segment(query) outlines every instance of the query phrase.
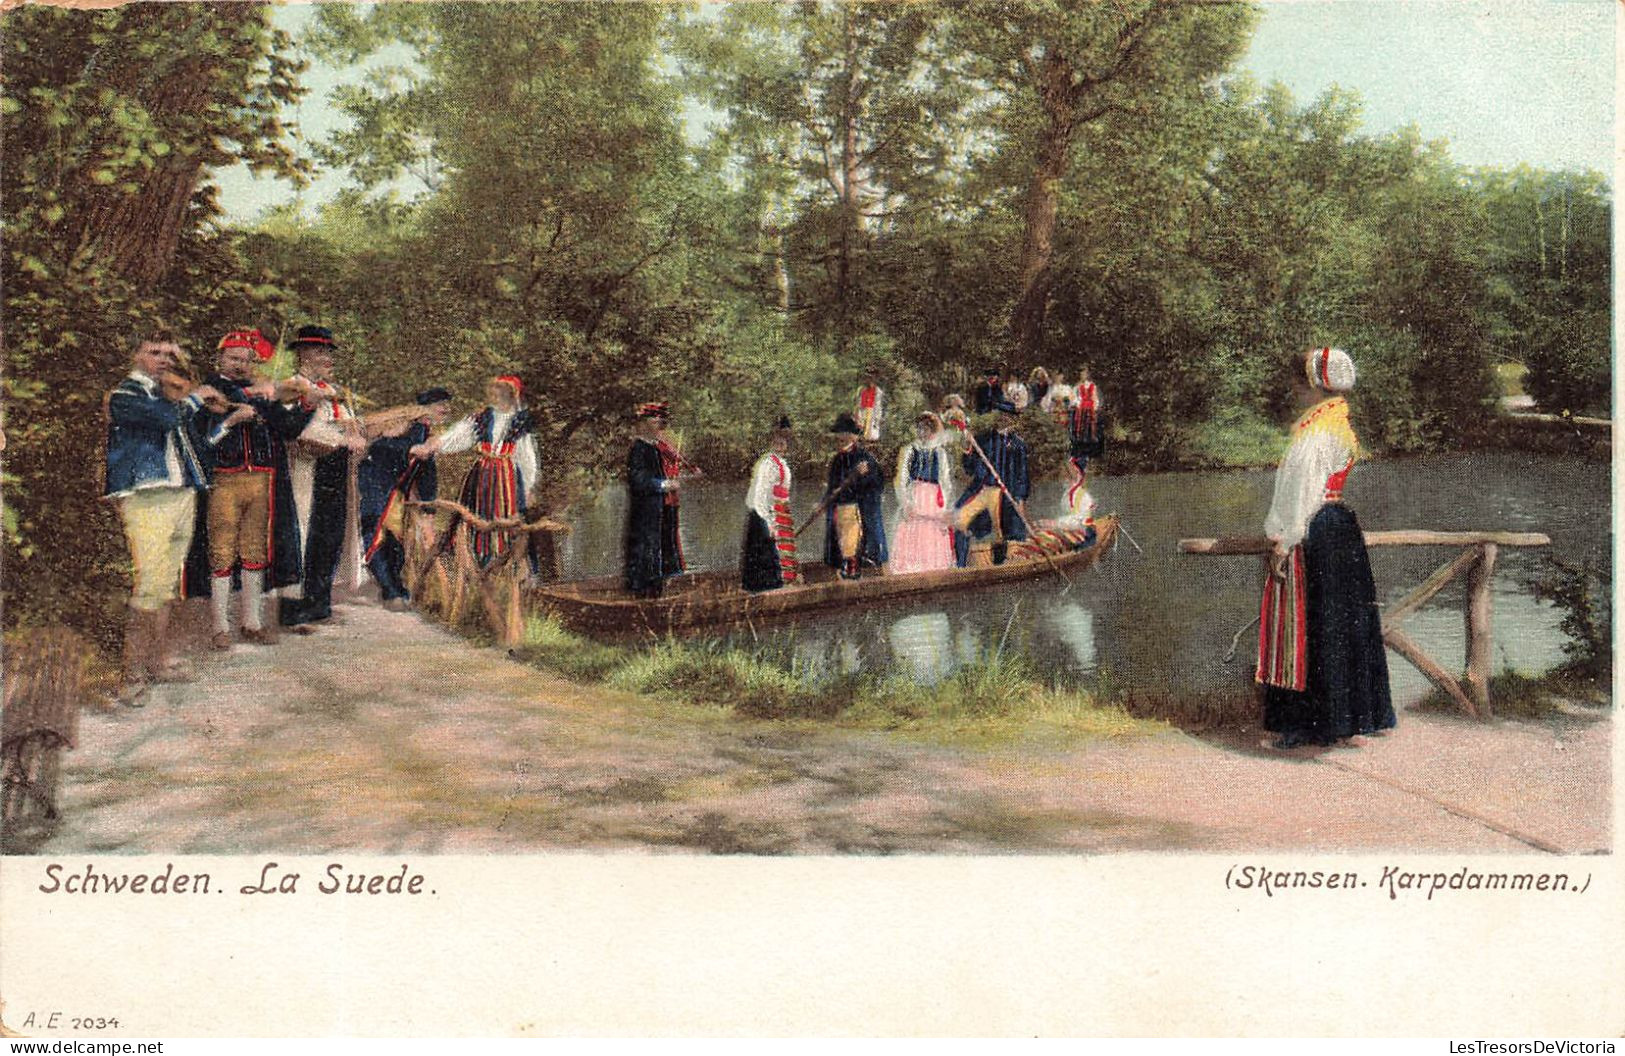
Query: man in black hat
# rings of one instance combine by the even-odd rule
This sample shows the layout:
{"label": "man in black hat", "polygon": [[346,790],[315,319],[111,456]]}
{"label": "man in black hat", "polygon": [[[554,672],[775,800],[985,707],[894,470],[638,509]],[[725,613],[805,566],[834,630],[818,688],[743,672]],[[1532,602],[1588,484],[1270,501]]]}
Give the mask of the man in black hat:
{"label": "man in black hat", "polygon": [[624,546],[624,583],[627,590],[641,597],[660,597],[665,577],[681,571],[680,551],[676,547],[675,507],[668,506],[666,499],[678,492],[680,469],[662,452],[664,428],[669,418],[669,406],[662,401],[642,404],[637,411],[636,435],[628,455],[627,472],[628,504]]}
{"label": "man in black hat", "polygon": [[830,431],[841,446],[830,463],[827,483],[825,562],[838,569],[843,579],[857,579],[864,566],[879,568],[888,560],[888,554],[881,500],[885,482],[884,473],[875,458],[860,445],[861,431],[851,414],[839,414]]}
{"label": "man in black hat", "polygon": [[999,417],[995,428],[969,440],[961,463],[970,481],[955,505],[955,549],[959,566],[1004,563],[1007,540],[1024,540],[1028,537],[1025,505],[1030,492],[1028,453],[1024,440],[1015,433],[1017,410],[1002,399],[994,405]]}
{"label": "man in black hat", "polygon": [[362,537],[366,542],[365,561],[379,587],[386,609],[404,609],[410,596],[402,580],[406,552],[402,540],[405,500],[433,501],[437,494],[437,474],[433,455],[420,459],[409,455],[412,448],[427,441],[431,426],[443,424],[449,416],[452,398],[447,390],[437,386],[419,393],[415,401],[424,411],[418,418],[385,429],[371,444],[357,468],[357,490]]}
{"label": "man in black hat", "polygon": [[795,541],[795,527],[790,505],[791,473],[788,456],[792,432],[788,416],[781,416],[773,432],[770,449],[756,464],[746,501],[747,513],[745,536],[741,557],[741,579],[744,589],[755,592],[780,588],[799,579]]}
{"label": "man in black hat", "polygon": [[345,546],[351,453],[364,453],[367,445],[355,423],[356,415],[342,391],[330,382],[336,341],[327,327],[309,325],[300,327],[288,345],[299,357],[299,370],[293,381],[306,389],[298,404],[312,415],[289,461],[303,557],[303,580],[281,592],[280,624],[307,633],[311,624],[330,618],[332,587]]}

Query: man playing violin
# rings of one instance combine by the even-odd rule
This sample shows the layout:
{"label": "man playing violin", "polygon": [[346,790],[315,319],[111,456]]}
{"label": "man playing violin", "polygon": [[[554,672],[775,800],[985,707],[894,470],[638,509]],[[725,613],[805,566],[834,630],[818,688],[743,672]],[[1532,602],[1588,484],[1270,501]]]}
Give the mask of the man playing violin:
{"label": "man playing violin", "polygon": [[137,341],[132,358],[132,369],[107,399],[108,434],[105,497],[117,503],[132,558],[133,586],[127,617],[119,702],[138,708],[147,681],[183,681],[189,677],[170,657],[168,625],[177,596],[181,569],[193,535],[198,494],[207,487],[206,467],[199,456],[195,419],[206,401],[222,401],[219,391],[200,385],[180,399],[166,391],[161,380],[172,371],[182,351],[169,331],[158,331]]}
{"label": "man playing violin", "polygon": [[313,413],[298,406],[285,407],[275,400],[275,385],[254,380],[256,364],[270,358],[275,347],[255,329],[229,332],[218,344],[217,371],[206,383],[221,392],[230,405],[220,413],[208,411],[199,419],[213,469],[205,516],[189,562],[189,592],[209,595],[213,614],[213,648],[230,648],[230,595],[234,573],[241,584],[242,639],[258,645],[270,642],[261,614],[263,590],[286,587],[301,581],[301,554],[286,446],[309,424]]}
{"label": "man playing violin", "polygon": [[349,514],[350,454],[364,452],[367,445],[343,392],[330,382],[335,344],[331,329],[310,324],[299,328],[289,344],[300,360],[294,383],[303,383],[304,393],[297,402],[298,409],[311,415],[290,458],[290,472],[303,565],[302,582],[283,588],[279,618],[282,625],[308,633],[311,624],[331,618],[331,592],[343,551]]}

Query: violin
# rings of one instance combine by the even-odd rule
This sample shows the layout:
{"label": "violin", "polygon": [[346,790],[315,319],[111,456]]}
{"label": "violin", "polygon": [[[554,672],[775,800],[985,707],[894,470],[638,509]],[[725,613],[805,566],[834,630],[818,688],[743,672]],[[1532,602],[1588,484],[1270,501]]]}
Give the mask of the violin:
{"label": "violin", "polygon": [[[178,402],[187,398],[197,389],[202,387],[195,377],[179,369],[171,368],[161,372],[157,380],[163,393],[167,399]],[[232,405],[223,395],[210,388],[203,400],[204,406],[216,413],[228,413]]]}

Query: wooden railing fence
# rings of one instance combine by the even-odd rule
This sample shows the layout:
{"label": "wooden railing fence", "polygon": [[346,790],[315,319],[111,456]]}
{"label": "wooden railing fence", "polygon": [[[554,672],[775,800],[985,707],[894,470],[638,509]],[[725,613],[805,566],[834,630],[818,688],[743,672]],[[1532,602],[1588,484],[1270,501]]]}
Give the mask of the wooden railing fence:
{"label": "wooden railing fence", "polygon": [[[1409,546],[1460,546],[1466,549],[1438,568],[1420,584],[1383,613],[1382,632],[1385,644],[1403,657],[1474,718],[1489,718],[1491,711],[1489,688],[1493,648],[1491,580],[1500,547],[1543,547],[1551,544],[1548,536],[1538,533],[1430,531],[1424,530],[1390,530],[1363,533],[1368,547]],[[1465,574],[1467,590],[1465,603],[1466,669],[1460,679],[1452,675],[1402,630],[1402,622],[1457,577]],[[1181,553],[1210,556],[1267,555],[1272,551],[1271,540],[1261,536],[1181,539],[1177,545]]]}

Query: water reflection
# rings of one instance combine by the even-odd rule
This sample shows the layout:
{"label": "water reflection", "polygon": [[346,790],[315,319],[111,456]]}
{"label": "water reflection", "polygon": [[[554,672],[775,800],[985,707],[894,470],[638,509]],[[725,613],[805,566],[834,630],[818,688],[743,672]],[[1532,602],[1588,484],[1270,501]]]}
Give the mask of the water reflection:
{"label": "water reflection", "polygon": [[[884,669],[932,683],[1000,646],[1024,650],[1041,673],[1089,684],[1106,672],[1118,684],[1206,689],[1250,679],[1256,632],[1243,633],[1234,661],[1222,662],[1235,634],[1257,613],[1261,563],[1253,559],[1178,556],[1174,544],[1180,537],[1259,533],[1274,477],[1266,470],[1095,478],[1090,485],[1102,511],[1118,511],[1144,553],[1124,543],[1092,572],[1072,575],[1072,586],[1051,575],[1003,588],[880,606],[869,604],[744,633],[743,643],[775,652],[811,677]],[[1347,492],[1364,528],[1546,531],[1557,557],[1607,566],[1610,555],[1609,466],[1576,458],[1496,452],[1435,456],[1361,465]],[[1494,581],[1495,664],[1534,672],[1562,660],[1558,612],[1535,600],[1527,584],[1545,573],[1540,551],[1502,548]],[[682,510],[685,551],[697,568],[733,568],[737,566],[743,506],[740,487],[709,482],[685,489]],[[618,573],[624,497],[613,489],[584,511],[564,550],[568,576]],[[1411,635],[1448,667],[1460,667],[1463,653],[1462,583],[1458,580],[1407,622]],[[1372,558],[1381,600],[1391,605],[1457,551],[1442,547],[1374,548]],[[1424,679],[1409,664],[1390,653],[1394,690],[1401,701],[1414,700],[1428,689]],[[1040,515],[1061,506],[1062,482],[1045,480],[1036,486],[1031,508]],[[822,526],[814,525],[801,539],[804,560],[821,556]],[[794,496],[798,521],[811,512],[819,493],[807,487]],[[889,526],[897,521],[889,490],[885,498]]]}

